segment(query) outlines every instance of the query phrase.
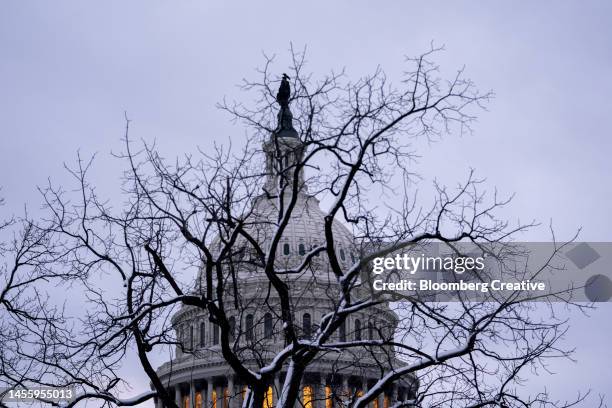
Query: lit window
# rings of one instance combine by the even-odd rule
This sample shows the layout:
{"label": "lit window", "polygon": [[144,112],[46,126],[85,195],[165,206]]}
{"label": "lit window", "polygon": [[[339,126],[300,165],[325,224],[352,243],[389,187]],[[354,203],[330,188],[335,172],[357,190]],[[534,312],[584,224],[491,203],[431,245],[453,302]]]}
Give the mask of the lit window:
{"label": "lit window", "polygon": [[216,389],[213,388],[212,394],[211,396],[212,408],[217,408],[217,394]]}
{"label": "lit window", "polygon": [[269,386],[266,391],[264,398],[264,408],[272,408],[273,406],[273,390],[271,386]]}
{"label": "lit window", "polygon": [[223,408],[229,408],[229,399],[230,397],[229,392],[229,388],[225,387],[223,391]]}
{"label": "lit window", "polygon": [[183,400],[183,404],[184,408],[190,408],[190,401],[189,396],[185,396]]}
{"label": "lit window", "polygon": [[313,408],[313,391],[312,387],[307,385],[303,387],[303,396],[302,400],[304,408]]}
{"label": "lit window", "polygon": [[202,405],[202,394],[201,392],[197,392],[195,397],[196,407],[201,407]]}
{"label": "lit window", "polygon": [[330,386],[326,386],[325,389],[325,408],[333,408],[332,389]]}

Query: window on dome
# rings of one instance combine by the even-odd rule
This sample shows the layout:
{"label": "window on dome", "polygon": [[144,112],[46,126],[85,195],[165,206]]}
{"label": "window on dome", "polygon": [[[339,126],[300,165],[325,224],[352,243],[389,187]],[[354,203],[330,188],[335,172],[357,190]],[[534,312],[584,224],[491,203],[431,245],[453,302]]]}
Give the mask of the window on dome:
{"label": "window on dome", "polygon": [[205,323],[203,322],[200,323],[199,343],[201,347],[204,347],[206,342],[205,341],[205,333],[206,335],[205,327]]}
{"label": "window on dome", "polygon": [[362,340],[361,329],[361,321],[358,319],[356,319],[355,322],[355,326],[354,337],[356,341],[358,341]]}
{"label": "window on dome", "polygon": [[368,338],[371,340],[375,339],[374,338],[374,327],[372,323],[373,322],[368,322]]}
{"label": "window on dome", "polygon": [[229,328],[229,340],[232,341],[233,341],[235,337],[236,321],[235,317],[231,316],[228,320]]}
{"label": "window on dome", "polygon": [[354,253],[351,252],[350,254],[351,262],[354,263],[356,262],[356,259]]}
{"label": "window on dome", "polygon": [[192,350],[194,349],[194,328],[191,324],[189,327],[189,349]]}
{"label": "window on dome", "polygon": [[339,338],[341,342],[345,342],[346,340],[346,321],[343,321],[339,328]]}
{"label": "window on dome", "polygon": [[289,243],[285,243],[283,247],[283,254],[285,255],[289,255],[290,253],[290,247]]}
{"label": "window on dome", "polygon": [[218,345],[219,343],[219,326],[215,324],[213,324],[213,343],[214,345]]}
{"label": "window on dome", "polygon": [[268,339],[273,337],[273,321],[271,313],[267,312],[264,316],[264,337]]}
{"label": "window on dome", "polygon": [[253,341],[254,339],[254,329],[253,327],[254,323],[254,319],[252,314],[247,314],[245,323],[246,329],[246,340],[249,341]]}
{"label": "window on dome", "polygon": [[312,329],[311,316],[309,313],[305,313],[303,316],[302,328],[304,336],[307,338],[310,338],[312,334]]}
{"label": "window on dome", "polygon": [[300,243],[298,249],[299,255],[305,255],[305,247],[303,243]]}
{"label": "window on dome", "polygon": [[345,261],[346,259],[345,253],[343,249],[340,249],[340,257],[342,261]]}

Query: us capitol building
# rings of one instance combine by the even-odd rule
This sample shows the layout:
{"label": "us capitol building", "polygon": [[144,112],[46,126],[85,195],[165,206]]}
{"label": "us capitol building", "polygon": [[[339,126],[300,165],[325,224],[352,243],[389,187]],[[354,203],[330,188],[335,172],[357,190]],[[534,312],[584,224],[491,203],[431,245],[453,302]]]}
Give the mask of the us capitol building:
{"label": "us capitol building", "polygon": [[[174,395],[177,405],[186,408],[236,408],[241,407],[247,386],[233,371],[221,354],[219,327],[209,321],[207,311],[190,306],[183,306],[172,318],[172,325],[182,346],[176,347],[176,357],[157,369],[161,380]],[[225,310],[229,318],[231,338],[234,350],[243,363],[256,369],[268,363],[285,347],[280,318],[280,303],[266,276],[251,263],[236,262],[237,292],[230,283],[225,290]],[[303,408],[335,408],[344,406],[350,396],[359,396],[378,380],[390,363],[395,367],[404,365],[390,346],[374,351],[359,347],[346,348],[339,352],[322,352],[307,367],[302,381],[300,401]],[[304,147],[292,123],[292,115],[289,109],[289,83],[284,77],[277,98],[280,105],[277,128],[263,144],[268,176],[264,189],[268,192],[254,199],[251,218],[256,220],[249,231],[264,249],[276,226],[278,198],[269,198],[277,188],[281,174],[279,163],[289,169],[294,161],[303,157]],[[283,277],[290,287],[294,322],[301,338],[308,339],[315,331],[322,316],[334,310],[340,293],[339,284],[330,269],[324,253],[314,257],[310,266],[301,274],[288,274]],[[298,174],[302,184],[292,216],[283,234],[275,263],[276,270],[295,268],[315,245],[321,244],[324,227],[324,215],[315,196],[308,193],[302,174]],[[331,341],[350,341],[392,337],[397,325],[397,317],[386,302],[350,315]],[[369,408],[388,408],[397,402],[413,399],[419,384],[414,377],[404,377],[369,404]],[[341,223],[336,221],[333,228],[336,251],[342,267],[346,270],[357,261],[360,252],[350,231]],[[263,408],[275,407],[285,374],[283,370],[268,387]],[[196,291],[205,289],[206,281],[201,272],[196,281]],[[356,294],[372,288],[364,285],[353,290]],[[161,401],[156,399],[156,407],[162,407]]]}

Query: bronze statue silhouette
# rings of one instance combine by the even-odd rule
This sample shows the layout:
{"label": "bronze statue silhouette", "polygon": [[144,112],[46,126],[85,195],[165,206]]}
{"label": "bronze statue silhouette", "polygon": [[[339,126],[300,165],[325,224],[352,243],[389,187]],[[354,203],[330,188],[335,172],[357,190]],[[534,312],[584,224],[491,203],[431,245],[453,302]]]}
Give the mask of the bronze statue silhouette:
{"label": "bronze statue silhouette", "polygon": [[290,77],[285,73],[283,74],[280,86],[276,96],[276,100],[282,108],[287,107],[289,103],[290,93],[291,91],[289,81]]}
{"label": "bronze statue silhouette", "polygon": [[281,106],[277,116],[278,122],[276,131],[274,132],[276,136],[285,137],[298,137],[297,133],[293,126],[292,122],[293,116],[289,108],[289,101],[291,94],[291,90],[289,82],[290,77],[284,72],[282,78],[276,97],[276,101]]}

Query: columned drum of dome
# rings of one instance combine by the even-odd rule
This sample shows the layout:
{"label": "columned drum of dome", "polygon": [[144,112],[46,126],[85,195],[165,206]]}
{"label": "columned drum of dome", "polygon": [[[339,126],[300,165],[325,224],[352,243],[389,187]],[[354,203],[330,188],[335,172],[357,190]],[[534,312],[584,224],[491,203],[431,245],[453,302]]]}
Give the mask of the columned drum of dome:
{"label": "columned drum of dome", "polygon": [[[157,371],[162,382],[174,390],[175,401],[182,407],[238,408],[249,396],[249,384],[235,374],[222,355],[219,328],[202,309],[184,305],[171,319],[180,345],[176,349],[176,358],[163,364]],[[236,256],[239,262],[232,266],[239,290],[225,294],[224,306],[230,322],[230,341],[244,364],[259,367],[262,362],[268,362],[286,347],[279,317],[281,309],[280,300],[269,288],[269,281],[262,271],[249,262],[250,253],[246,249],[242,253],[238,250]],[[306,367],[300,391],[301,404],[306,408],[331,408],[344,406],[350,399],[363,395],[381,376],[380,361],[391,358],[395,366],[402,366],[391,347],[375,352],[357,349],[347,353],[323,353]],[[267,179],[262,194],[253,201],[252,221],[247,231],[265,249],[276,228],[281,185],[295,176],[294,167],[304,156],[304,146],[293,127],[289,101],[288,77],[284,76],[277,100],[281,108],[278,115],[278,127],[264,143]],[[307,340],[315,333],[323,316],[334,310],[334,304],[341,285],[332,274],[325,253],[313,257],[308,273],[288,274],[283,278],[290,289],[293,317],[300,338]],[[316,197],[308,193],[303,173],[299,170],[298,178],[300,186],[294,209],[283,234],[274,266],[280,270],[291,270],[301,263],[308,252],[322,243],[325,216]],[[392,338],[397,324],[397,317],[385,302],[361,312],[352,313],[331,341]],[[360,252],[350,231],[341,222],[335,222],[332,229],[339,263],[348,268],[359,259]],[[383,391],[378,399],[369,404],[371,408],[390,408],[395,402],[413,399],[418,382],[411,377],[395,383],[394,387]],[[263,403],[265,408],[276,406],[287,371],[286,367],[269,384]],[[207,280],[202,274],[196,278],[196,290],[206,290]],[[235,248],[248,248],[247,243],[237,239]]]}

